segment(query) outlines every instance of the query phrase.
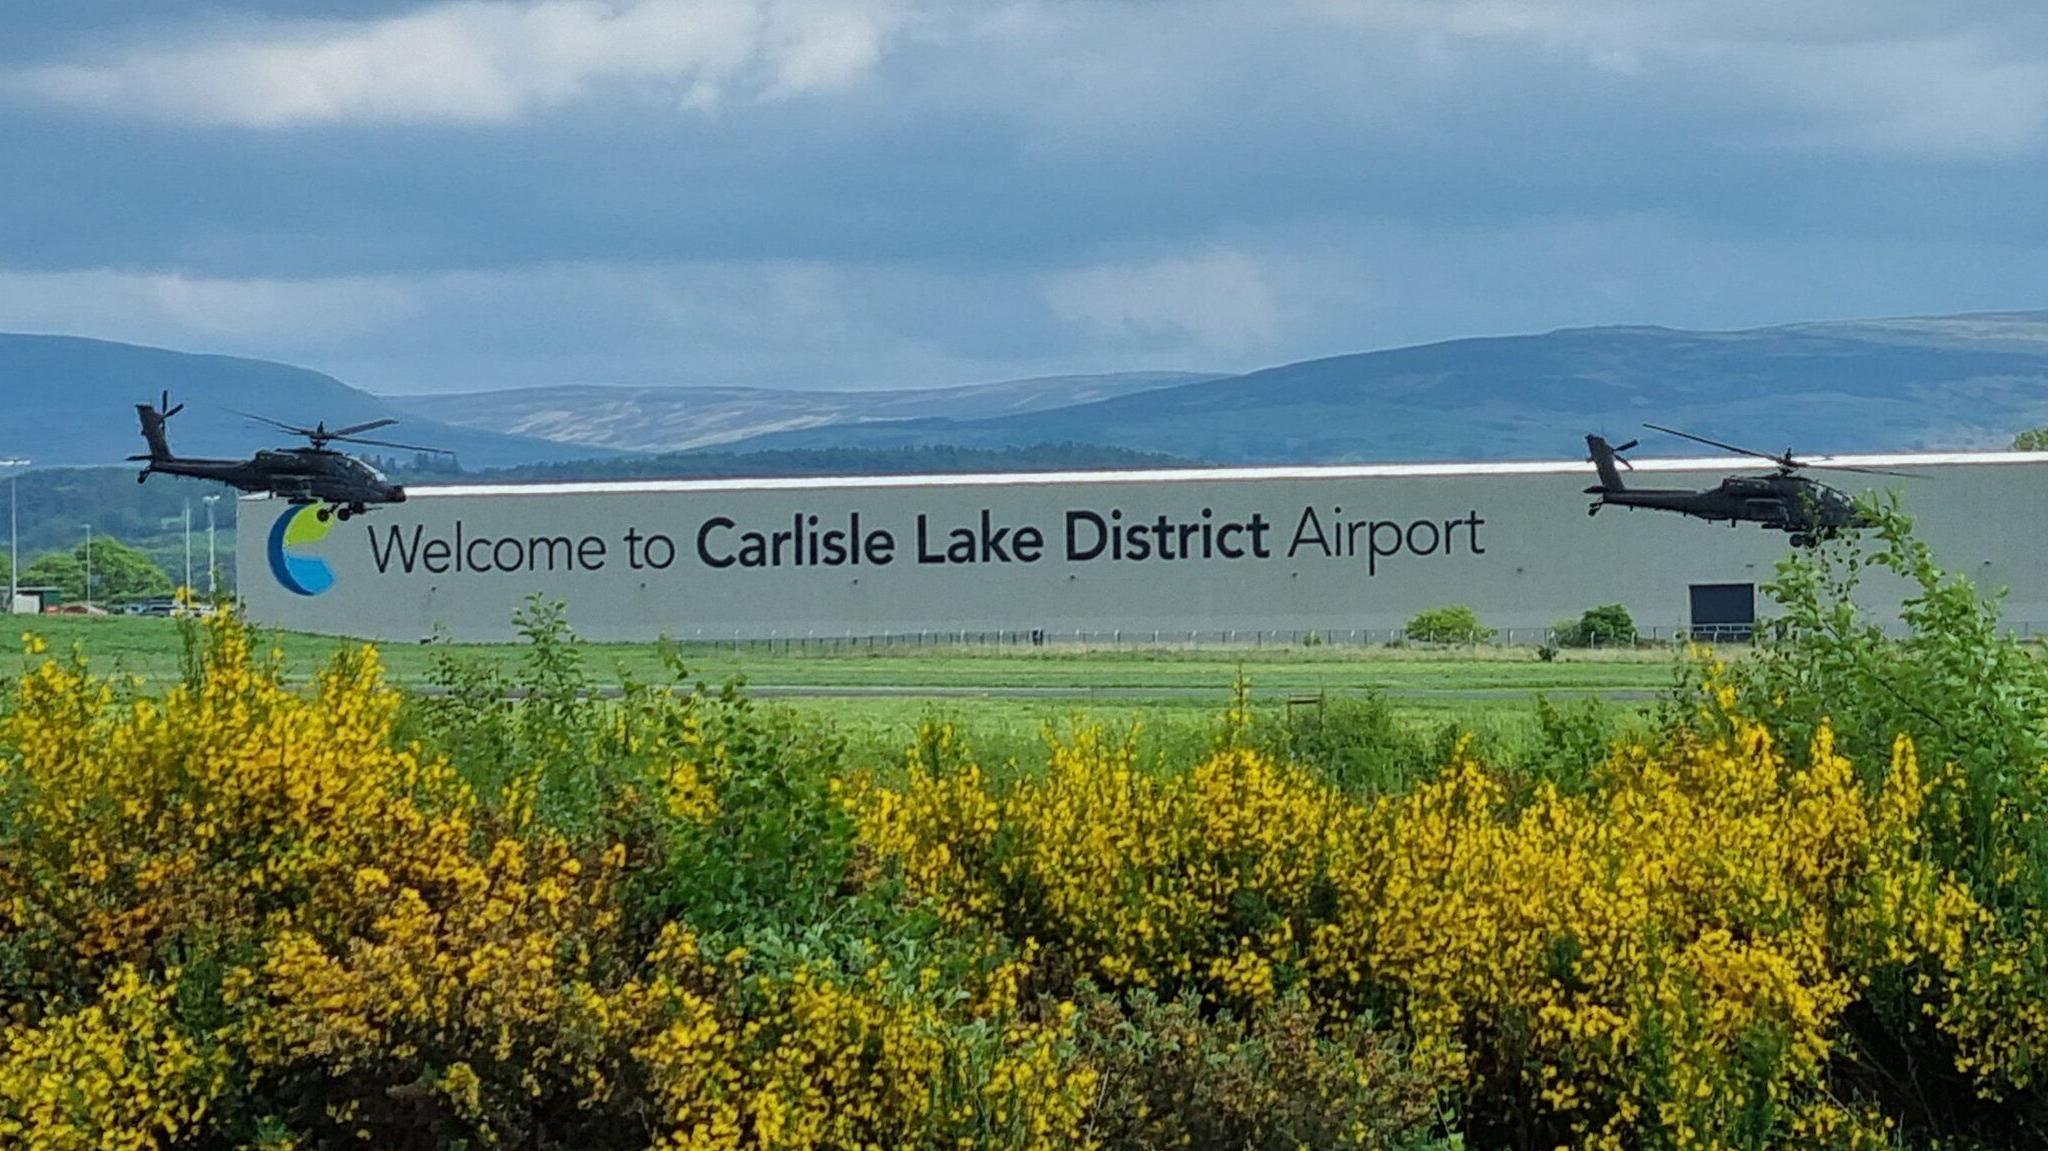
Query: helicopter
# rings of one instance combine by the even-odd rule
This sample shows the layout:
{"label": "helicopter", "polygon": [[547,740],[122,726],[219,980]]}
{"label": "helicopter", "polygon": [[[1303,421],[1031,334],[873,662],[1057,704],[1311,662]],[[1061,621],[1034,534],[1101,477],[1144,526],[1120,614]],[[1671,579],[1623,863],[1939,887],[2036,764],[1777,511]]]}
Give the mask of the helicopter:
{"label": "helicopter", "polygon": [[336,442],[371,445],[448,455],[443,449],[365,438],[360,434],[394,424],[397,420],[385,418],[329,430],[323,421],[308,429],[245,413],[236,413],[308,440],[308,447],[259,450],[248,460],[207,459],[176,456],[168,446],[166,423],[186,407],[182,402],[173,408],[166,390],[159,406],[135,405],[149,453],[128,458],[147,463],[138,476],[139,484],[158,474],[191,477],[225,483],[243,492],[272,494],[297,505],[319,503],[318,517],[323,521],[333,517],[344,521],[367,512],[373,506],[405,502],[406,491],[367,463],[327,446]]}
{"label": "helicopter", "polygon": [[1903,473],[1855,466],[1818,463],[1795,458],[1789,450],[1773,455],[1654,424],[1644,427],[1730,452],[1762,459],[1777,465],[1773,473],[1760,476],[1732,476],[1705,490],[1628,488],[1616,464],[1633,469],[1623,454],[1638,445],[1637,439],[1615,447],[1596,434],[1585,438],[1601,482],[1584,490],[1597,497],[1587,511],[1594,516],[1605,506],[1640,507],[1674,512],[1710,521],[1753,522],[1771,530],[1788,532],[1793,547],[1810,547],[1848,530],[1871,526],[1868,516],[1842,491],[1798,473],[1813,468],[1906,478],[1920,478]]}

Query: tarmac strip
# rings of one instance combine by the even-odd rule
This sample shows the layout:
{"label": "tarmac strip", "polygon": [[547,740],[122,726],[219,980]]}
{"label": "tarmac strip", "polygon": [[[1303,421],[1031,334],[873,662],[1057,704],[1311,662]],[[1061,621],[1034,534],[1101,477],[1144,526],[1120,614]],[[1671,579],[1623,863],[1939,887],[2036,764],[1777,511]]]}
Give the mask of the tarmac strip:
{"label": "tarmac strip", "polygon": [[[1073,701],[1228,700],[1230,687],[1194,687],[1178,685],[1152,687],[880,685],[785,685],[746,683],[742,693],[760,699],[991,699]],[[1389,700],[1486,701],[1529,699],[1541,695],[1560,700],[1599,699],[1611,702],[1645,702],[1661,698],[1664,692],[1642,689],[1542,689],[1518,688],[1442,689],[1378,689],[1378,694]],[[1357,698],[1374,689],[1352,687],[1329,690],[1253,690],[1253,698],[1266,701]],[[446,694],[434,685],[408,685],[407,691],[430,697]],[[617,687],[603,687],[588,694],[598,698],[619,698],[624,693]],[[512,691],[502,698],[515,701],[525,696],[524,692]]]}

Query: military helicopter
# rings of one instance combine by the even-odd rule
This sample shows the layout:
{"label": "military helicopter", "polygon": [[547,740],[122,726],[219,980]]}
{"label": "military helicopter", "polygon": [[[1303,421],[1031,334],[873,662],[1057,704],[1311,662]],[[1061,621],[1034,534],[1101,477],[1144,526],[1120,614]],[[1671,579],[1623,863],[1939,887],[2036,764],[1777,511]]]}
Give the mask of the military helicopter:
{"label": "military helicopter", "polygon": [[156,473],[223,482],[243,492],[273,494],[296,504],[321,503],[319,519],[334,517],[345,521],[378,505],[405,502],[406,491],[366,463],[327,446],[339,442],[448,454],[443,449],[365,438],[360,434],[397,423],[389,417],[329,430],[323,421],[308,429],[245,413],[236,413],[308,440],[307,447],[260,450],[248,461],[178,457],[171,452],[166,433],[166,422],[185,408],[182,403],[172,408],[166,391],[159,406],[135,405],[149,453],[128,457],[132,461],[147,461],[137,479],[140,484]]}
{"label": "military helicopter", "polygon": [[1592,516],[1607,506],[1640,507],[1674,512],[1710,521],[1753,522],[1771,530],[1788,532],[1793,547],[1809,547],[1851,529],[1869,526],[1869,519],[1844,492],[1797,473],[1813,468],[1917,479],[1905,473],[1845,465],[1834,465],[1800,460],[1787,451],[1776,456],[1651,423],[1644,427],[1734,453],[1765,459],[1776,465],[1776,472],[1759,476],[1732,476],[1705,490],[1627,488],[1616,465],[1633,468],[1623,454],[1638,445],[1636,439],[1615,447],[1598,435],[1587,435],[1586,441],[1601,482],[1584,490],[1597,497],[1587,511]]}

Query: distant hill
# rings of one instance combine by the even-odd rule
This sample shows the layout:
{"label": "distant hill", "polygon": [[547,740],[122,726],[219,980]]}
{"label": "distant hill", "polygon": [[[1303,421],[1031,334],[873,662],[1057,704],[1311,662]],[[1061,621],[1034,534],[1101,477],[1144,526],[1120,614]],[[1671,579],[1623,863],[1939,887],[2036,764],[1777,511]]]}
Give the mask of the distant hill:
{"label": "distant hill", "polygon": [[[885,449],[829,449],[747,452],[701,451],[515,467],[463,475],[458,482],[503,482],[750,477],[908,475],[1054,471],[1104,469],[1132,470],[1199,466],[1199,462],[1172,456],[1097,445],[1066,443],[998,449],[979,449],[938,446]],[[445,482],[442,477],[420,474],[414,483]]]}
{"label": "distant hill", "polygon": [[[244,420],[234,408],[292,422],[326,421],[332,426],[406,414],[380,399],[318,372],[275,362],[182,352],[75,337],[0,333],[0,455],[28,456],[39,465],[111,464],[142,449],[132,405],[154,400],[165,390],[189,407],[171,423],[171,443],[178,452],[196,455],[238,455],[280,440],[279,433]],[[406,417],[403,426],[389,430],[397,439],[451,449],[470,467],[552,460],[609,453]]]}
{"label": "distant hill", "polygon": [[561,386],[456,394],[388,397],[391,403],[425,418],[470,428],[629,451],[669,452],[723,444],[769,433],[821,426],[923,417],[969,420],[1050,410],[1218,378],[1215,374],[1176,372],[1133,372],[1112,374],[1050,377],[930,389],[874,391],[805,391],[749,388],[677,387]]}
{"label": "distant hill", "polygon": [[973,420],[933,419],[832,426],[758,436],[733,446],[745,450],[839,447],[892,448],[940,444],[984,448],[1062,441],[1092,442],[1221,462],[1538,458],[1576,455],[1587,430],[1632,437],[1645,419],[1772,450],[1792,446],[1803,452],[2003,447],[2020,428],[2048,423],[2048,311],[1795,325],[1728,332],[1697,332],[1654,327],[1606,327],[1455,341],[1314,360],[1051,410]]}

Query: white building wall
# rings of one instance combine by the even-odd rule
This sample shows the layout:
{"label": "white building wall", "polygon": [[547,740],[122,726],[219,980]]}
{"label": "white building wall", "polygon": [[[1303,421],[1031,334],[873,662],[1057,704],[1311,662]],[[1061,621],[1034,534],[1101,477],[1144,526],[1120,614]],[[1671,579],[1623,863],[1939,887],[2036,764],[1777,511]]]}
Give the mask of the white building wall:
{"label": "white building wall", "polygon": [[[1465,602],[1494,628],[1538,629],[1600,603],[1623,602],[1642,627],[1686,628],[1690,584],[1766,582],[1788,547],[1784,534],[1614,507],[1588,517],[1590,465],[1567,463],[1408,465],[1013,476],[707,481],[413,489],[411,502],[374,511],[284,551],[325,565],[333,585],[316,595],[295,594],[273,576],[270,527],[289,508],[279,500],[245,502],[239,542],[242,593],[255,620],[293,629],[411,642],[442,628],[460,640],[510,639],[513,613],[530,593],[566,600],[573,625],[589,639],[711,639],[902,634],[947,630],[1160,633],[1396,629],[1422,608]],[[2048,455],[1988,454],[1843,458],[1927,477],[1921,482],[1893,481],[1945,565],[1990,586],[2009,586],[2008,619],[2048,624]],[[1213,542],[1206,559],[1069,558],[1064,534],[1069,512],[1125,523],[1265,524],[1266,557],[1227,558]],[[789,531],[793,516],[818,517],[820,530],[846,527],[857,513],[863,534],[888,532],[890,561],[829,564],[799,561],[786,546],[779,565],[712,567],[699,552],[699,534],[722,516],[736,526],[711,528],[704,543],[714,561],[736,553],[742,530]],[[1738,468],[1720,460],[1639,461],[1630,482],[1659,487],[1706,487]],[[1011,558],[977,555],[969,563],[921,561],[917,526],[923,516],[927,551],[942,551],[956,527],[979,539],[985,511]],[[1361,554],[1334,555],[1295,536],[1310,508],[1326,534],[1357,521]],[[1043,556],[1027,563],[1015,545],[1026,527],[1043,535]],[[1899,589],[1876,586],[1871,606],[1895,612]],[[1247,528],[1225,542],[1249,544]]]}

